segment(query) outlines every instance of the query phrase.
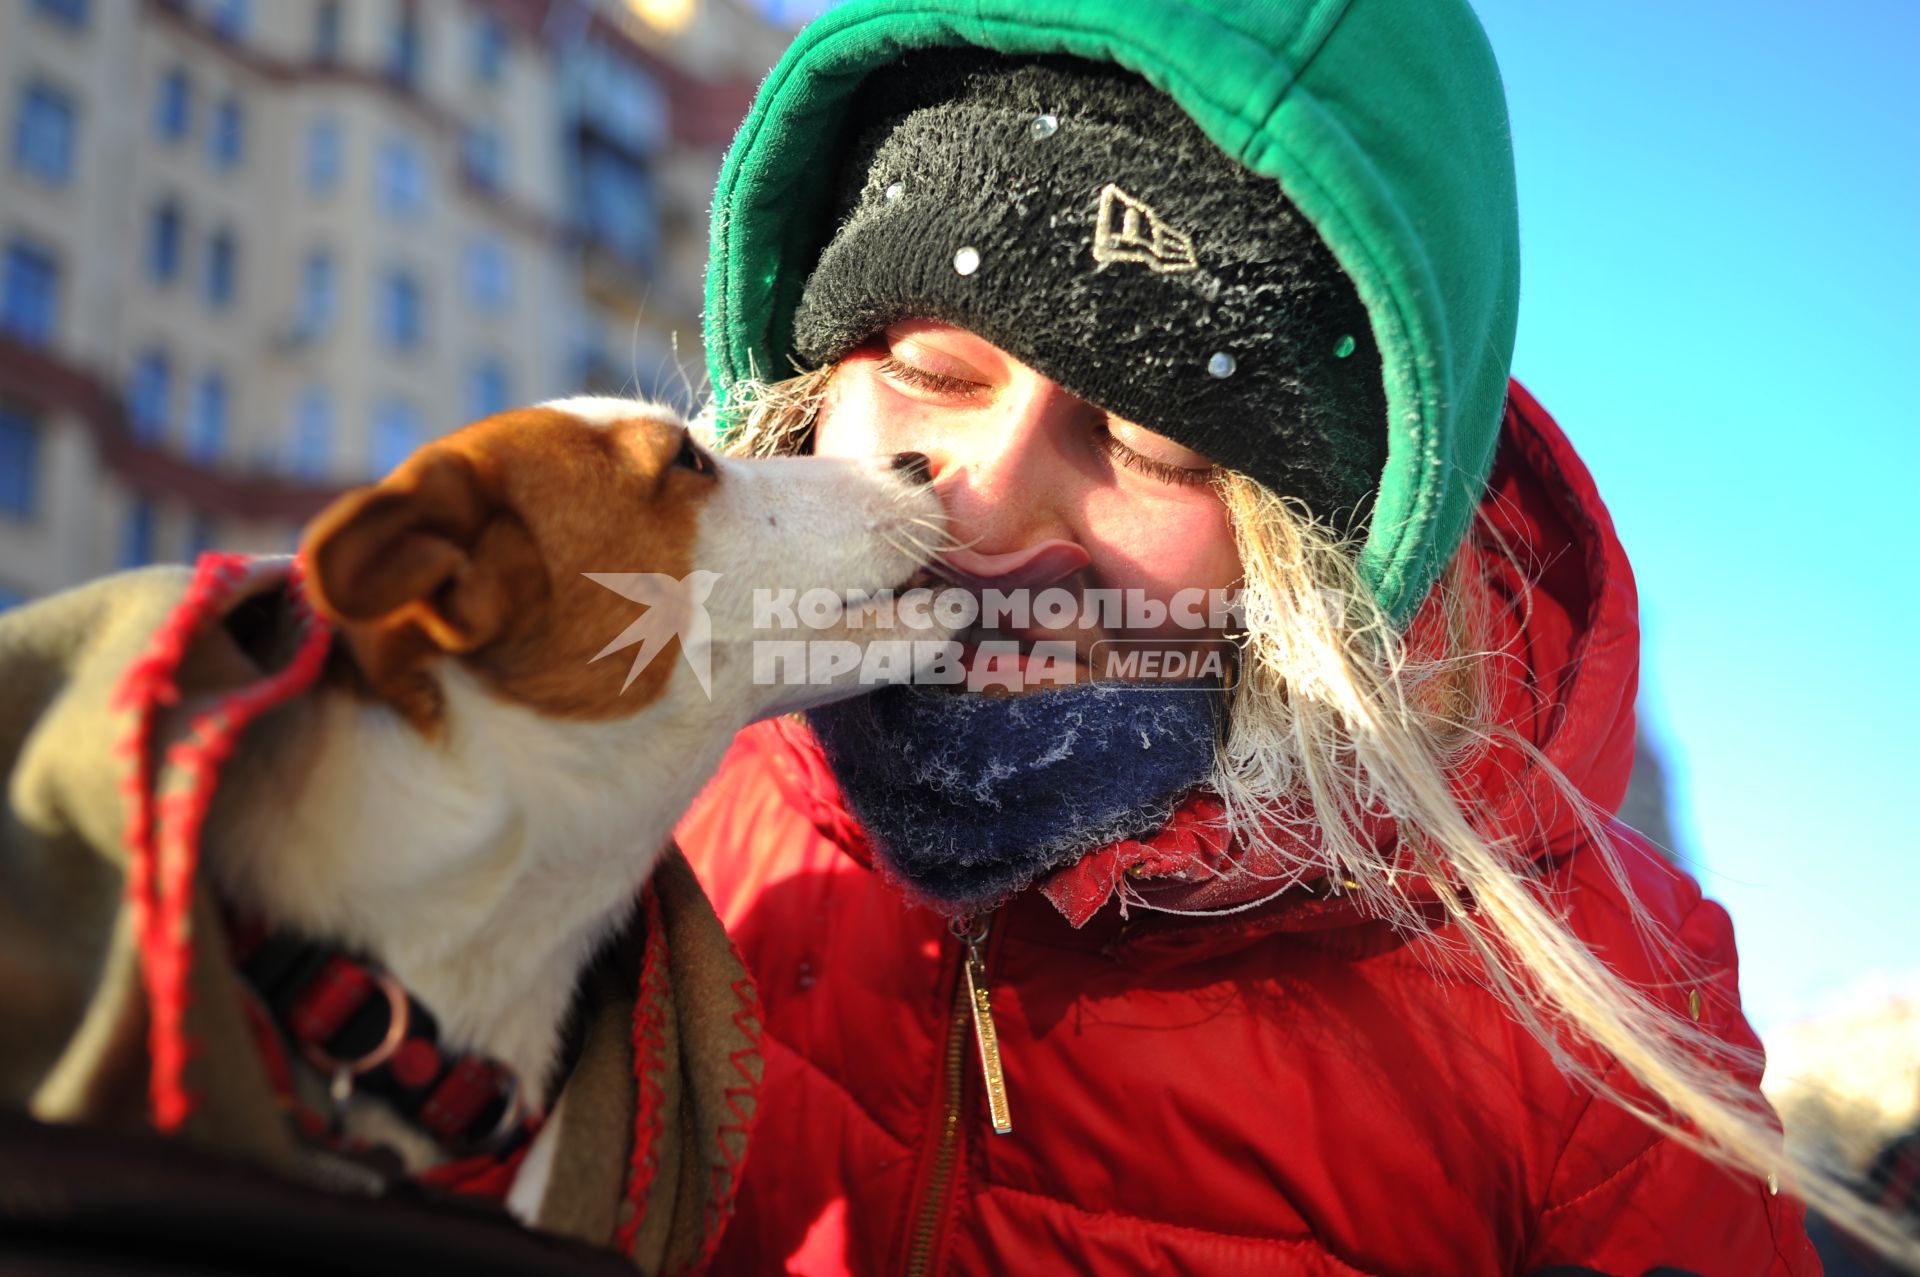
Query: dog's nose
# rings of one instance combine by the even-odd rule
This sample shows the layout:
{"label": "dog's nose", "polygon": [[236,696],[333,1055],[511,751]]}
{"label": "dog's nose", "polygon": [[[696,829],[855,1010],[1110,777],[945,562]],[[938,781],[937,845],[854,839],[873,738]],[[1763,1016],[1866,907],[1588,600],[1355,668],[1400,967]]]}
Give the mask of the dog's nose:
{"label": "dog's nose", "polygon": [[924,453],[908,451],[895,454],[892,463],[892,469],[903,472],[911,482],[921,485],[932,483],[931,459]]}

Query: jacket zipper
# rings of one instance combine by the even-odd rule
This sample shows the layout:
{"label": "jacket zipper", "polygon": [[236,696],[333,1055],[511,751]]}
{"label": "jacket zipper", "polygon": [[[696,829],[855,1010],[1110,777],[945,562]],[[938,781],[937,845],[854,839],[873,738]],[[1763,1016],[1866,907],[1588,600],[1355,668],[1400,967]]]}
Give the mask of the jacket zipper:
{"label": "jacket zipper", "polygon": [[952,929],[963,947],[949,1024],[944,1077],[946,1095],[933,1165],[915,1222],[906,1270],[908,1277],[923,1277],[930,1271],[934,1245],[949,1197],[963,1142],[962,1115],[964,1095],[966,1040],[970,1026],[978,1047],[991,1127],[996,1134],[1007,1134],[1011,1128],[996,1027],[992,1018],[984,955],[991,920],[976,918],[956,921]]}
{"label": "jacket zipper", "polygon": [[965,990],[975,1033],[991,1130],[996,1135],[1010,1134],[1012,1128],[997,1030],[992,1014],[991,998],[986,976],[985,942],[991,923],[988,919],[961,936],[966,948],[963,961]]}

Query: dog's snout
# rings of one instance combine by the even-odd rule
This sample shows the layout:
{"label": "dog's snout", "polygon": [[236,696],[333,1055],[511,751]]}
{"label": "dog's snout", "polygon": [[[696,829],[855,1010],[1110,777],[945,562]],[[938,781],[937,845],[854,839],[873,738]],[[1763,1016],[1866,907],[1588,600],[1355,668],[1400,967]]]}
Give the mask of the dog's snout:
{"label": "dog's snout", "polygon": [[892,469],[903,473],[908,480],[917,485],[930,484],[933,478],[930,458],[924,453],[908,451],[895,454],[892,463]]}

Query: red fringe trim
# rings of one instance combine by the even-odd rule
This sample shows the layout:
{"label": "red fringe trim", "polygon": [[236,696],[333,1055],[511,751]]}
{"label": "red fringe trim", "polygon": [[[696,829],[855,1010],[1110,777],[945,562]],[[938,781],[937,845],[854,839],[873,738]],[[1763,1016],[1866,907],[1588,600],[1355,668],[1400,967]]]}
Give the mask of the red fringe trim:
{"label": "red fringe trim", "polygon": [[[625,1195],[630,1215],[615,1234],[620,1252],[632,1256],[657,1168],[657,1150],[666,1116],[659,1071],[671,1063],[664,1058],[665,1041],[660,1019],[670,1005],[666,935],[658,894],[649,887],[641,898],[646,935],[633,1027],[634,1074],[638,1084],[632,1160]],[[731,1019],[748,1044],[730,1053],[729,1060],[741,1081],[723,1091],[723,1099],[734,1119],[716,1127],[717,1160],[710,1167],[710,1193],[703,1212],[701,1248],[679,1274],[703,1274],[713,1259],[733,1209],[758,1108],[761,1081],[751,1064],[761,1056],[762,1018],[757,986],[749,975],[731,984],[739,1004]],[[736,947],[729,941],[729,950],[745,970]]]}
{"label": "red fringe trim", "polygon": [[203,554],[184,597],[122,677],[110,705],[132,714],[132,724],[115,749],[130,762],[122,787],[130,803],[126,830],[127,890],[149,1010],[150,1096],[155,1127],[165,1133],[178,1129],[199,1100],[184,1088],[184,1070],[193,1048],[184,1031],[192,951],[191,908],[202,830],[220,771],[244,729],[259,713],[301,692],[318,677],[332,636],[313,610],[302,587],[302,570],[297,560],[289,567],[288,590],[303,630],[295,655],[284,669],[252,686],[236,691],[193,719],[186,736],[167,751],[167,764],[184,772],[188,788],[156,803],[152,729],[159,708],[179,703],[178,671],[191,641],[218,613],[253,567],[253,559],[237,554]]}
{"label": "red fringe trim", "polygon": [[[724,1099],[735,1120],[717,1127],[716,1141],[721,1159],[710,1168],[710,1193],[703,1220],[702,1248],[685,1271],[690,1274],[704,1274],[715,1255],[733,1211],[759,1109],[758,1098],[762,1080],[748,1064],[760,1058],[763,1024],[757,986],[749,975],[731,985],[739,1005],[731,1019],[748,1044],[730,1054],[730,1063],[742,1081],[724,1091]],[[746,969],[737,948],[728,940],[734,957]],[[732,1143],[728,1136],[739,1136]]]}
{"label": "red fringe trim", "polygon": [[657,1165],[657,1153],[664,1122],[664,1098],[657,1074],[666,1065],[664,1035],[660,1020],[668,1001],[666,936],[658,894],[650,887],[643,892],[641,905],[646,933],[632,1032],[633,1066],[637,1089],[632,1152],[625,1196],[629,1209],[614,1238],[620,1252],[632,1257]]}

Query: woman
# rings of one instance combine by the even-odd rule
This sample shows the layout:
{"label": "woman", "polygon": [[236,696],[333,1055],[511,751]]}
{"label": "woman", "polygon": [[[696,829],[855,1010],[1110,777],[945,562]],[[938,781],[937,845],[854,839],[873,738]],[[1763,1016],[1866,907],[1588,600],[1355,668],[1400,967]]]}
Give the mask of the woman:
{"label": "woman", "polygon": [[[1628,779],[1637,648],[1631,573],[1592,483],[1553,421],[1508,377],[1517,291],[1517,230],[1503,100],[1486,40],[1464,5],[1390,0],[1266,8],[1191,2],[855,1],[804,31],[764,87],[720,178],[708,304],[722,437],[743,450],[919,454],[950,516],[947,573],[976,592],[1065,589],[1086,607],[998,627],[1034,669],[1038,641],[1072,643],[1070,688],[900,688],[745,734],[679,836],[764,989],[766,1093],[721,1272],[1816,1273],[1786,1182],[1859,1222],[1832,1181],[1785,1162],[1758,1086],[1760,1046],[1740,1015],[1729,920],[1632,832],[1608,822]],[[1223,690],[1106,680],[1116,641],[1190,653],[1226,637],[1233,651]],[[1242,617],[1176,626],[1176,595],[1241,585]],[[1138,591],[1138,615],[1097,607],[1108,591]]]}

